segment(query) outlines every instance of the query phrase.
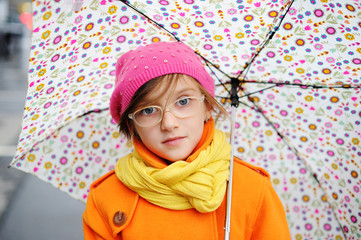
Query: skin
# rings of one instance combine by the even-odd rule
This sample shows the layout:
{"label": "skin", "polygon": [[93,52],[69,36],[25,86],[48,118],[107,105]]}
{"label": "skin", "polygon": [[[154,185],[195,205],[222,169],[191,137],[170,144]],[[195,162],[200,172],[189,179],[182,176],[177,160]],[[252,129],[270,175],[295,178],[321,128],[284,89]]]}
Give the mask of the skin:
{"label": "skin", "polygon": [[[204,123],[211,115],[212,110],[203,101],[200,105],[198,113],[191,117],[187,118],[177,118],[169,111],[164,111],[162,121],[154,126],[150,127],[141,127],[135,123],[135,129],[138,135],[147,148],[162,158],[172,162],[184,160],[191,154],[198,143],[202,135],[204,127]],[[174,90],[167,89],[164,94],[160,95],[165,89],[165,84],[161,84],[159,90],[153,91],[146,96],[144,100],[146,102],[151,103],[151,105],[166,106],[168,102],[172,102],[184,96],[195,96],[199,97],[203,95],[196,84],[194,79],[185,75],[177,83]]]}

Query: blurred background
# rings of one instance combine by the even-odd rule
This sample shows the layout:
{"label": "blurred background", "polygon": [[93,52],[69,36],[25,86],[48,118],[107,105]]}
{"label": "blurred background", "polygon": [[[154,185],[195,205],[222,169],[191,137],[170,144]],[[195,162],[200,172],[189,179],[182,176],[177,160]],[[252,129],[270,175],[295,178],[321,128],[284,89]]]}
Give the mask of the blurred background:
{"label": "blurred background", "polygon": [[21,128],[21,124],[26,95],[28,61],[31,42],[31,1],[11,0],[0,0],[0,137],[0,240],[17,240],[21,239],[38,240],[83,239],[82,226],[82,213],[85,209],[85,205],[33,176],[8,167],[16,150],[16,144]]}

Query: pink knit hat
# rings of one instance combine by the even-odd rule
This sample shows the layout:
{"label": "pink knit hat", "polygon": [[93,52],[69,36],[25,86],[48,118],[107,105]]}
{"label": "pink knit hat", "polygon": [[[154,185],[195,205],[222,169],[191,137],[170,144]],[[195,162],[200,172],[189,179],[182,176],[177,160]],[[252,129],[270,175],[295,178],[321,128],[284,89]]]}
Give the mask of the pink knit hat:
{"label": "pink knit hat", "polygon": [[126,109],[136,91],[145,83],[159,76],[175,73],[179,73],[188,75],[196,79],[213,97],[215,88],[214,81],[205,69],[199,56],[195,54],[193,50],[185,44],[178,42],[157,42],[145,46],[141,46],[124,54],[118,59],[116,67],[116,77],[115,88],[110,99],[110,111],[113,119],[119,124],[120,117]]}

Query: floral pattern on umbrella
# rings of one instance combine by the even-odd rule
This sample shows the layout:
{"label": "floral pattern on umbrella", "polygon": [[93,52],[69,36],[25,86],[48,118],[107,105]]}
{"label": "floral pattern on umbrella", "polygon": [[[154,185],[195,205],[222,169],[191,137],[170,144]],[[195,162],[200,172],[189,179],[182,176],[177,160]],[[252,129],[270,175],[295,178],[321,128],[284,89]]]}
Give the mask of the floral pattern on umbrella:
{"label": "floral pattern on umbrella", "polygon": [[[256,92],[269,87],[269,81],[295,85],[273,88],[252,94],[249,98],[241,98],[241,104],[238,110],[236,142],[238,155],[244,160],[263,167],[271,173],[273,184],[285,206],[293,239],[344,239],[344,232],[349,239],[360,239],[361,218],[359,214],[361,181],[360,118],[361,95],[359,89],[329,89],[307,88],[306,85],[327,85],[336,87],[360,84],[361,51],[360,34],[360,2],[355,0],[347,3],[332,1],[296,1],[291,7],[273,38],[252,63],[247,78],[259,83],[248,83],[244,85],[248,92]],[[16,155],[12,164],[19,169],[32,173],[82,201],[86,199],[89,186],[95,179],[112,169],[117,159],[131,150],[131,143],[118,135],[116,125],[112,122],[108,110],[109,97],[113,87],[115,71],[115,61],[121,54],[140,45],[158,41],[174,41],[171,35],[153,24],[147,19],[120,2],[108,0],[97,1],[86,1],[78,12],[67,10],[62,2],[33,1],[34,28],[29,67],[29,82],[23,124]],[[237,1],[227,2],[215,0],[195,2],[191,0],[173,1],[134,1],[134,6],[167,29],[229,75],[236,76],[261,46],[273,24],[288,4],[284,1]],[[280,136],[279,132],[291,143],[317,176],[319,184]],[[255,102],[270,121],[266,121],[254,107]],[[229,131],[228,123],[219,123],[219,128]],[[227,92],[220,87],[216,95],[226,96]]]}

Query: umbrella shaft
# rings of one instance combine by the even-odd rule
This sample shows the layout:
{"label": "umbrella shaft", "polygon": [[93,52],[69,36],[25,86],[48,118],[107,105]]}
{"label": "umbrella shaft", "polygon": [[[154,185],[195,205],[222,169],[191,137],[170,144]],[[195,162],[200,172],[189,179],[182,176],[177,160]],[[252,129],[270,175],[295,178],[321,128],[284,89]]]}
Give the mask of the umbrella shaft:
{"label": "umbrella shaft", "polygon": [[232,195],[233,175],[233,169],[234,149],[234,127],[236,112],[236,107],[232,105],[231,110],[231,147],[232,145],[230,164],[230,173],[228,185],[227,194],[227,205],[226,214],[225,233],[225,240],[229,240],[230,239],[231,221],[231,203]]}

